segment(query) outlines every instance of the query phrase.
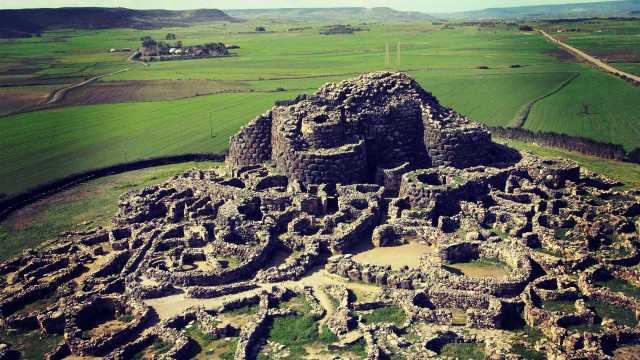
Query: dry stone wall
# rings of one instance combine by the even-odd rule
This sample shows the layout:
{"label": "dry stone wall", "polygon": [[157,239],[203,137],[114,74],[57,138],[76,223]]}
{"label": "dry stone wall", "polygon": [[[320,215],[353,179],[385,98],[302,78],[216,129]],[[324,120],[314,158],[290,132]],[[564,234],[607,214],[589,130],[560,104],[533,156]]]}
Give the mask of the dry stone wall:
{"label": "dry stone wall", "polygon": [[[281,106],[275,106],[269,116],[258,117],[230,140],[230,152],[227,162],[234,170],[271,160],[281,172],[292,178],[311,184],[326,183],[340,183],[347,184],[373,181],[379,169],[392,169],[407,163],[414,167],[441,166],[467,167],[494,161],[493,145],[489,132],[449,109],[442,107],[433,96],[425,91],[413,80],[401,73],[373,73],[337,84],[328,84],[312,96]],[[265,128],[271,125],[271,137],[266,134]],[[270,139],[270,147],[265,144]]]}

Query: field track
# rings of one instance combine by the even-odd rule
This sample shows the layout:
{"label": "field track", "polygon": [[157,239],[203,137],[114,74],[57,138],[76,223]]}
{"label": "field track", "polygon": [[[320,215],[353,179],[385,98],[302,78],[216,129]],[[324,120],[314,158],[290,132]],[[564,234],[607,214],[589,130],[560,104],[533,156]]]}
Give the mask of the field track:
{"label": "field track", "polygon": [[635,82],[640,83],[640,77],[627,72],[625,72],[597,58],[590,55],[583,51],[565,43],[559,40],[542,30],[538,30],[542,35],[550,41],[561,46],[577,57],[583,59],[588,62],[605,71],[613,74],[620,77],[625,77],[631,79]]}
{"label": "field track", "polygon": [[51,98],[47,102],[47,104],[54,104],[64,99],[64,98],[69,91],[73,90],[92,83],[102,78],[118,74],[129,70],[128,67],[120,70],[106,74],[96,76],[82,82],[63,88],[52,93]]}
{"label": "field track", "polygon": [[557,87],[548,93],[541,96],[533,100],[524,106],[519,112],[516,116],[512,123],[512,127],[518,128],[522,128],[524,125],[535,104],[559,92],[580,76],[580,73],[576,73],[574,76],[566,80]]}

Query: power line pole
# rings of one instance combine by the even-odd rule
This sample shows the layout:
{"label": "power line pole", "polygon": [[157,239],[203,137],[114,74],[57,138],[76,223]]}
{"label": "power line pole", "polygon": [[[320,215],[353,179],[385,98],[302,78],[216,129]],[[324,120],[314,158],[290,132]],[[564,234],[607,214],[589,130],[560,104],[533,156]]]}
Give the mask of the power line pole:
{"label": "power line pole", "polygon": [[390,57],[391,59],[390,51],[390,45],[391,44],[387,43],[385,45],[385,51],[386,49],[385,56],[385,66],[388,67],[390,66]]}
{"label": "power line pole", "polygon": [[213,138],[214,138],[213,125],[212,117],[212,113],[210,111],[209,113],[209,117],[210,133],[210,137]]}
{"label": "power line pole", "polygon": [[402,65],[401,64],[401,44],[399,43],[397,43],[397,61],[396,61],[398,66]]}

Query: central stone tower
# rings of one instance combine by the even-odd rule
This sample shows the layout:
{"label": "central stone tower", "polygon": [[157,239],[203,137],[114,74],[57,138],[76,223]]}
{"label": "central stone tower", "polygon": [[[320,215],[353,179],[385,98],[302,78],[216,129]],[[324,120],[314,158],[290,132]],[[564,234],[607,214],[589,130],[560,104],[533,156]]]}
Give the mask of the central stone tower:
{"label": "central stone tower", "polygon": [[283,174],[307,184],[334,183],[348,184],[367,182],[384,183],[389,174],[401,174],[412,169],[439,166],[468,167],[490,162],[493,145],[490,134],[487,130],[440,104],[435,97],[420,87],[415,80],[402,73],[379,72],[364,75],[352,80],[327,84],[312,96],[302,96],[295,100],[278,104],[270,112],[256,118],[231,138],[227,163],[234,172],[269,161]]}

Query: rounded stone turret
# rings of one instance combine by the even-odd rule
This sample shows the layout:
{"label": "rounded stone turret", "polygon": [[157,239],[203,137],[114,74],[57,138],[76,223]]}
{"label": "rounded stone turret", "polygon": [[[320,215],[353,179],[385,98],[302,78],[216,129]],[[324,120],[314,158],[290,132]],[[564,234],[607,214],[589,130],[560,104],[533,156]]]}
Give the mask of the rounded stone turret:
{"label": "rounded stone turret", "polygon": [[325,85],[312,96],[305,96],[278,106],[241,129],[231,140],[227,163],[232,170],[271,161],[280,172],[293,179],[312,184],[326,183],[389,182],[388,177],[380,176],[382,169],[393,169],[403,164],[403,170],[396,177],[396,183],[403,172],[411,169],[435,166],[470,167],[490,161],[492,144],[490,132],[451,110],[440,105],[435,97],[420,87],[415,80],[402,73],[379,72],[363,75],[355,79]]}

